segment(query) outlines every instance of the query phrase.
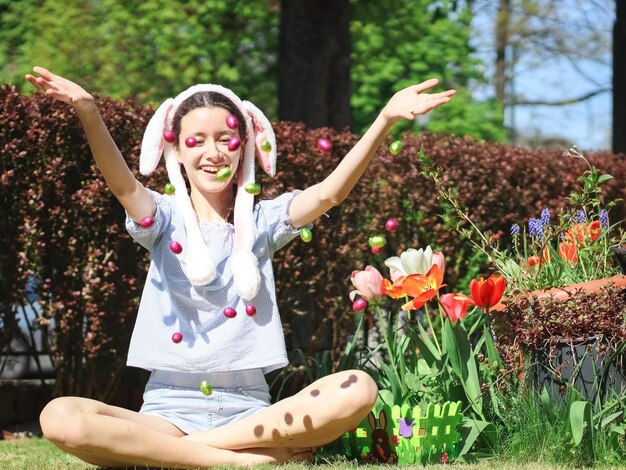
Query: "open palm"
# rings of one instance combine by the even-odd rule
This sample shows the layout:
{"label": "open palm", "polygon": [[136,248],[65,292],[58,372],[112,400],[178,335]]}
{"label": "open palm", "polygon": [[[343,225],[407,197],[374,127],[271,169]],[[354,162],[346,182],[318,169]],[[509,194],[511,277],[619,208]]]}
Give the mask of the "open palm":
{"label": "open palm", "polygon": [[37,88],[56,99],[69,104],[77,108],[78,110],[87,109],[94,105],[94,98],[81,87],[75,83],[51,72],[43,67],[36,66],[32,69],[38,76],[26,74],[25,78]]}

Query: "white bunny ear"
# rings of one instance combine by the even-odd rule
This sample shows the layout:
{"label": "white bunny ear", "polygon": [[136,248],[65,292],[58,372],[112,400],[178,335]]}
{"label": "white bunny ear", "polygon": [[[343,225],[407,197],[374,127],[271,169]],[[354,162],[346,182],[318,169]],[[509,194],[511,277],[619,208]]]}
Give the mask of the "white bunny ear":
{"label": "white bunny ear", "polygon": [[[243,101],[242,104],[247,113],[251,117],[257,155],[258,160],[261,166],[267,174],[273,177],[276,172],[276,161],[277,159],[275,134],[269,121],[262,112],[255,105],[248,101]],[[270,147],[268,150],[264,142],[268,141]]]}
{"label": "white bunny ear", "polygon": [[241,298],[249,301],[255,298],[260,289],[261,277],[258,265],[258,260],[252,251],[243,251],[239,250],[233,255],[232,262],[232,268],[235,288]]}
{"label": "white bunny ear", "polygon": [[147,125],[142,141],[139,166],[140,173],[144,175],[149,175],[155,170],[166,145],[172,145],[164,141],[163,135],[168,117],[169,113],[173,106],[174,100],[169,98],[159,106]]}

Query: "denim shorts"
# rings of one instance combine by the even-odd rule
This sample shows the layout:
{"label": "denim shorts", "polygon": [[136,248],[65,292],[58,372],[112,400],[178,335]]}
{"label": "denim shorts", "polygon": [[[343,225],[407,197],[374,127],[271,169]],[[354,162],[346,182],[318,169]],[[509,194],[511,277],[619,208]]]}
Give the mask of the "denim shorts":
{"label": "denim shorts", "polygon": [[[254,414],[270,405],[269,388],[261,368],[231,372],[209,373],[185,373],[169,371],[153,371],[146,385],[140,413],[161,417],[174,425],[187,434],[215,428]],[[213,390],[210,395],[205,395],[201,390],[201,384],[205,380]]]}

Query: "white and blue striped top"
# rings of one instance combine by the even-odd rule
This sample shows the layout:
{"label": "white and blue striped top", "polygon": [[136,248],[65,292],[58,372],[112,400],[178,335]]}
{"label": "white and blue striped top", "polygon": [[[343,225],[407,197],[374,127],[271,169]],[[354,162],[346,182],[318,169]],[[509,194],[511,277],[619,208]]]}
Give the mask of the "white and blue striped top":
{"label": "white and blue striped top", "polygon": [[[276,301],[275,284],[271,260],[274,253],[298,235],[299,231],[289,224],[288,206],[299,190],[259,202],[254,208],[255,230],[254,254],[258,257],[261,276],[260,292],[251,302],[258,312],[252,317],[247,315],[245,309],[246,304],[238,295],[233,284],[231,257],[237,247],[233,224],[205,222],[199,224],[205,241],[215,257],[217,275],[215,280],[204,286],[193,286],[186,277],[182,268],[184,257],[174,254],[169,247],[171,241],[176,240],[186,249],[186,237],[182,213],[177,208],[174,197],[153,192],[157,206],[153,227],[144,229],[127,215],[126,227],[131,236],[151,253],[151,260],[129,349],[127,365],[150,370],[165,370],[185,372],[221,372],[260,368],[266,373],[286,365],[287,357],[282,326]],[[236,308],[237,316],[228,319],[223,312],[226,307]],[[172,334],[180,332],[183,338],[178,344],[173,341]]]}

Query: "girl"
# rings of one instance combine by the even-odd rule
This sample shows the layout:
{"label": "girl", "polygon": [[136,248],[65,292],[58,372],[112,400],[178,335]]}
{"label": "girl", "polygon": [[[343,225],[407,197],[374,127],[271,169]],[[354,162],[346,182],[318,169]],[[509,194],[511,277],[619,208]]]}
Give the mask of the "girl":
{"label": "girl", "polygon": [[[316,185],[252,206],[258,188],[254,182],[254,156],[269,174],[275,173],[276,147],[273,131],[265,116],[249,102],[241,101],[231,90],[212,84],[196,85],[160,105],[145,130],[140,159],[140,172],[150,174],[164,153],[168,174],[176,192],[171,197],[144,188],[127,166],[98,113],[93,97],[78,85],[39,66],[26,79],[48,95],[74,106],[83,126],[94,158],[110,189],[126,210],[129,234],[150,251],[151,262],[129,350],[128,365],[151,370],[140,413],[79,397],[60,397],[47,404],[40,417],[43,434],[57,446],[90,463],[106,467],[142,466],[198,468],[227,464],[241,465],[311,459],[312,448],[331,442],[360,423],[376,402],[377,388],[370,376],[356,369],[325,376],[293,396],[270,405],[268,387],[263,375],[287,364],[283,334],[277,309],[271,260],[273,253],[296,236],[298,231],[347,197],[374,155],[391,125],[402,119],[411,119],[449,101],[455,90],[424,94],[438,83],[434,78],[402,90],[394,95],[365,134],[331,174]],[[189,183],[189,192],[179,167],[183,166]]]}

